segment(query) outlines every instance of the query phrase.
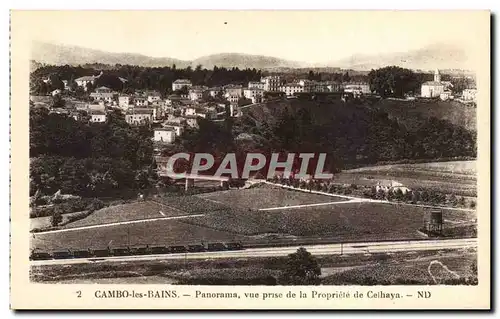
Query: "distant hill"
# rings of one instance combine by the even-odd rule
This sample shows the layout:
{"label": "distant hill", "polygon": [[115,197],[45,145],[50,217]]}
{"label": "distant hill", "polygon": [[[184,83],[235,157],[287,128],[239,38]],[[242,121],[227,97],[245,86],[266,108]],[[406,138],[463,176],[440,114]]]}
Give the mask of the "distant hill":
{"label": "distant hill", "polygon": [[205,68],[212,68],[216,65],[220,67],[256,68],[269,71],[286,72],[293,72],[297,69],[314,69],[318,71],[337,72],[341,69],[345,70],[368,71],[372,69],[391,65],[395,65],[415,70],[432,71],[437,68],[441,70],[446,69],[467,70],[471,69],[469,58],[464,50],[450,45],[436,44],[417,50],[407,52],[372,55],[357,54],[345,59],[320,63],[312,63],[288,60],[270,56],[255,55],[239,53],[222,53],[203,56],[191,61],[165,57],[152,57],[139,54],[127,53],[115,53],[75,46],[70,46],[38,42],[34,42],[32,49],[32,60],[39,64],[64,65],[79,65],[96,63],[109,65],[126,64],[148,67],[176,66],[182,68],[189,66],[194,67],[201,65]]}
{"label": "distant hill", "polygon": [[170,66],[174,64],[178,67],[182,68],[188,66],[195,67],[200,64],[206,68],[212,68],[216,65],[222,67],[254,68],[258,69],[281,68],[293,68],[304,66],[304,63],[290,61],[274,57],[234,53],[225,53],[203,56],[192,61],[181,60],[167,57],[158,58],[138,54],[126,53],[114,53],[74,46],[59,45],[39,42],[34,42],[32,48],[32,55],[31,60],[36,61],[33,65],[47,64],[56,65],[79,65],[96,63],[113,65],[118,64],[127,64],[148,67],[155,67]]}
{"label": "distant hill", "polygon": [[258,55],[254,55],[237,53],[221,53],[201,57],[196,59],[192,63],[193,66],[202,65],[203,67],[211,69],[215,66],[222,67],[237,67],[241,69],[248,68],[264,69],[279,68],[297,68],[302,67],[306,64],[299,62],[286,60],[274,57]]}
{"label": "distant hill", "polygon": [[190,65],[190,61],[185,61],[168,57],[162,58],[151,57],[139,54],[125,53],[114,53],[74,46],[59,45],[39,42],[34,42],[32,48],[32,55],[31,59],[39,63],[55,65],[79,65],[95,63],[108,64],[112,65],[119,64],[126,64],[150,67],[168,66],[175,64],[179,67],[185,67]]}
{"label": "distant hill", "polygon": [[329,62],[328,65],[332,65],[344,68],[349,68],[359,70],[368,70],[390,65],[394,65],[411,69],[429,70],[440,69],[456,69],[469,70],[473,67],[465,50],[451,45],[439,44],[434,44],[424,48],[406,52],[381,54],[373,55],[357,54],[345,59]]}

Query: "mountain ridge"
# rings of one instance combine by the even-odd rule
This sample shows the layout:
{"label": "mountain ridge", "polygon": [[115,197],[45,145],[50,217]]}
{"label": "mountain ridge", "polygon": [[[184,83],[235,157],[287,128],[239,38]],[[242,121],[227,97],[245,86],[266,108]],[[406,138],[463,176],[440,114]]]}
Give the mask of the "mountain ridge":
{"label": "mountain ridge", "polygon": [[129,53],[115,53],[82,47],[47,43],[34,41],[32,49],[32,60],[37,62],[33,65],[41,64],[62,65],[78,65],[98,63],[111,65],[120,64],[136,65],[146,67],[159,67],[175,65],[180,68],[201,66],[209,69],[215,66],[228,68],[237,67],[241,69],[248,68],[253,68],[272,71],[282,69],[316,68],[320,67],[331,68],[340,68],[348,70],[368,71],[372,69],[390,65],[395,65],[415,70],[453,69],[464,70],[471,70],[469,60],[465,51],[455,46],[443,44],[434,44],[420,49],[402,52],[379,54],[354,54],[349,57],[322,63],[311,63],[296,61],[270,56],[231,52],[227,53],[218,53],[202,56],[192,60],[184,60],[168,57],[153,57],[141,54]]}

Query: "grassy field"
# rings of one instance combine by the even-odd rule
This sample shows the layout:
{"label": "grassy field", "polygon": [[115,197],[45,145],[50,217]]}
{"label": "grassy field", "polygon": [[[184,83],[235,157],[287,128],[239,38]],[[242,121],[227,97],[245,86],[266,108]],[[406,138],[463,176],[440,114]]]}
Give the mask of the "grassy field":
{"label": "grassy field", "polygon": [[458,278],[474,278],[478,275],[472,270],[472,266],[477,259],[477,255],[475,251],[454,250],[446,252],[434,252],[433,254],[425,256],[417,255],[412,258],[390,258],[374,263],[359,267],[348,267],[331,275],[326,276],[322,282],[325,285],[350,285],[354,284],[375,285],[414,284],[424,285],[443,284],[449,283]]}
{"label": "grassy field", "polygon": [[75,221],[66,225],[64,228],[71,228],[94,225],[126,221],[133,220],[137,220],[162,217],[162,215],[158,212],[161,211],[167,216],[175,216],[183,213],[173,209],[168,210],[153,202],[148,201],[144,202],[138,202],[107,207],[97,211],[83,219]]}
{"label": "grassy field", "polygon": [[[46,216],[48,217],[44,217],[30,218],[30,230],[37,228],[41,228],[50,227],[51,225],[51,216]],[[67,222],[68,218],[73,215],[77,215],[83,213],[81,212],[74,212],[76,213],[72,213],[62,214],[63,222]]]}
{"label": "grassy field", "polygon": [[[139,220],[188,215],[203,213],[209,211],[216,211],[227,208],[216,203],[199,198],[195,196],[172,196],[174,197],[155,198],[151,200],[118,205],[107,207],[97,211],[83,219],[75,221],[66,225],[61,228],[71,228],[121,222]],[[41,220],[41,218],[32,219],[32,228],[36,225],[48,225],[50,222],[50,216]]]}
{"label": "grassy field", "polygon": [[476,185],[477,181],[476,174],[476,161],[457,161],[453,162],[442,162],[428,163],[387,165],[366,167],[344,171],[334,176],[335,181],[341,183],[364,185],[376,185],[378,181],[385,180],[393,180],[399,182],[412,189],[416,189],[421,187],[430,188],[457,195],[473,197],[477,195]]}
{"label": "grassy field", "polygon": [[219,203],[229,205],[235,208],[252,209],[259,209],[277,207],[311,204],[344,201],[345,199],[338,197],[314,194],[310,194],[303,192],[279,188],[267,185],[262,185],[253,188],[238,190],[231,190],[197,195],[198,197]]}
{"label": "grassy field", "polygon": [[[240,285],[278,285],[280,274],[286,264],[287,257],[269,257],[267,258],[243,259],[207,260],[135,261],[115,263],[80,264],[69,267],[61,265],[32,266],[30,274],[32,280],[37,282],[58,283],[93,283],[122,284],[190,284],[219,285],[223,284]],[[321,284],[327,285],[417,284],[443,284],[455,279],[457,274],[460,278],[478,278],[472,266],[477,258],[476,250],[462,250],[429,251],[411,252],[400,252],[392,254],[336,255],[315,257],[321,269]]]}
{"label": "grassy field", "polygon": [[[232,211],[225,213],[206,214],[205,216],[193,219],[185,219],[180,222],[193,224],[207,228],[261,238],[263,234],[270,234],[281,237],[300,237],[333,238],[340,240],[380,240],[421,238],[421,234],[416,231],[422,226],[426,209],[421,207],[375,203],[346,203],[348,204],[302,208],[271,211],[245,212]],[[460,225],[460,222],[470,221],[476,218],[475,213],[452,210],[444,210],[443,217],[449,227]]]}
{"label": "grassy field", "polygon": [[110,247],[172,245],[185,244],[198,244],[203,241],[230,241],[244,237],[240,235],[184,223],[174,220],[161,220],[127,225],[118,225],[110,227],[75,230],[66,232],[48,233],[41,233],[35,234],[31,239],[31,248],[46,251],[62,249],[101,249],[110,246]]}
{"label": "grassy field", "polygon": [[[270,240],[303,240],[360,241],[422,238],[422,234],[417,231],[423,224],[425,208],[412,206],[376,203],[345,203],[333,205],[263,211],[242,209],[250,206],[254,208],[281,205],[327,202],[334,198],[266,186],[253,189],[239,190],[248,193],[249,202],[241,203],[238,199],[238,190],[211,193],[207,199],[196,196],[182,196],[158,198],[159,203],[148,201],[110,207],[97,212],[87,218],[68,225],[67,228],[133,220],[146,220],[137,223],[96,228],[67,230],[62,232],[38,233],[31,238],[31,247],[43,250],[102,248],[108,246],[114,247],[131,246],[192,244],[196,243],[240,240],[246,243],[264,243]],[[458,229],[447,233],[462,235],[472,231],[476,213],[450,209],[444,211],[445,229]],[[152,218],[165,217],[158,213],[161,209],[165,216],[203,214],[201,216],[172,220],[147,220]],[[216,202],[208,198],[217,198]]]}

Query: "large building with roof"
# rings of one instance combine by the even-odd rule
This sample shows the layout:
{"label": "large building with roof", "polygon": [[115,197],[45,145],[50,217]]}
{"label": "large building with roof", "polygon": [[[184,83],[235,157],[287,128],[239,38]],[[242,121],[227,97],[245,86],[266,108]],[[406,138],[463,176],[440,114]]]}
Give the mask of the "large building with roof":
{"label": "large building with roof", "polygon": [[434,80],[432,81],[428,81],[423,83],[421,87],[421,97],[432,98],[439,97],[447,90],[451,83],[447,82],[441,81],[441,76],[439,72],[440,71],[436,69],[434,75]]}
{"label": "large building with roof", "polygon": [[95,81],[103,74],[102,70],[99,75],[95,76],[94,75],[90,76],[86,76],[80,77],[76,79],[75,80],[78,86],[83,87],[86,91],[86,87],[88,83],[94,85]]}
{"label": "large building with roof", "polygon": [[189,88],[192,87],[192,83],[190,80],[184,79],[176,79],[172,84],[172,90],[175,91],[180,90],[185,87]]}

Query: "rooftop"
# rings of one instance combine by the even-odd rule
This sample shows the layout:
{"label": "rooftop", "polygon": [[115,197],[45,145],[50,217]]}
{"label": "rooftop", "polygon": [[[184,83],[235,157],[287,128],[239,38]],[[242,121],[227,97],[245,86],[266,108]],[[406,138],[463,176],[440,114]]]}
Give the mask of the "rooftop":
{"label": "rooftop", "polygon": [[75,79],[75,81],[91,81],[95,80],[95,76],[85,76]]}
{"label": "rooftop", "polygon": [[155,128],[154,131],[166,131],[175,132],[175,128],[174,127],[170,127],[166,126],[168,127],[159,128]]}
{"label": "rooftop", "polygon": [[434,86],[444,86],[444,84],[440,82],[434,81],[429,81],[425,82],[421,85]]}
{"label": "rooftop", "polygon": [[153,114],[153,110],[151,109],[140,109],[134,108],[136,109],[129,110],[127,113],[127,115],[142,114],[148,114],[152,115]]}
{"label": "rooftop", "polygon": [[161,96],[161,94],[159,92],[155,91],[149,91],[145,92],[146,95],[151,96]]}
{"label": "rooftop", "polygon": [[179,84],[190,84],[191,82],[190,80],[186,79],[178,79],[176,80],[172,83]]}
{"label": "rooftop", "polygon": [[241,85],[229,84],[225,86],[224,85],[224,89],[241,89],[242,87]]}

